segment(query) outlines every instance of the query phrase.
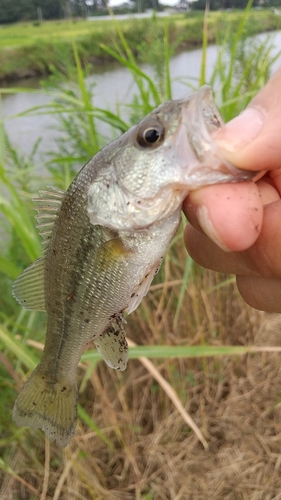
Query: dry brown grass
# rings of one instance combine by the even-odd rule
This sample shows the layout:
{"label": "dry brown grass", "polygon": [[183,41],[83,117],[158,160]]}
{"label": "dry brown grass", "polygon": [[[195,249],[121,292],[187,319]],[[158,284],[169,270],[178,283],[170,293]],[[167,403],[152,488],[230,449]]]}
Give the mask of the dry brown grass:
{"label": "dry brown grass", "polygon": [[[98,500],[203,500],[272,500],[281,498],[281,462],[280,353],[260,353],[237,357],[155,360],[154,365],[175,390],[181,402],[207,440],[209,448],[205,450],[166,394],[139,360],[131,361],[123,374],[112,371],[101,361],[93,372],[80,398],[80,402],[111,443],[111,448],[94,432],[80,422],[71,444],[63,451],[45,442],[42,432],[26,429],[21,437],[20,445],[11,443],[10,460],[11,472],[4,472],[0,500],[52,499],[57,500],[93,499]],[[256,311],[246,306],[238,295],[234,283],[217,287],[226,277],[195,268],[189,280],[179,316],[175,319],[175,313],[183,271],[177,262],[184,259],[181,247],[175,247],[165,264],[165,286],[155,285],[137,312],[128,319],[128,336],[139,344],[219,344],[274,346],[280,346],[281,317]]]}

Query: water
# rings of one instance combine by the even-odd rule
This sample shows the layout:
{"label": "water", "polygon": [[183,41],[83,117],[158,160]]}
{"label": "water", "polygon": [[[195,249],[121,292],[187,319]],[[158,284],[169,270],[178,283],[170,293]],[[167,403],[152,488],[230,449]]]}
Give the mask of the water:
{"label": "water", "polygon": [[[29,156],[36,140],[41,138],[41,142],[36,155],[36,161],[41,162],[48,152],[55,149],[55,141],[60,133],[57,129],[58,123],[54,115],[49,114],[31,117],[23,116],[13,117],[32,107],[48,104],[53,99],[49,96],[32,92],[7,95],[3,97],[3,111],[7,133],[14,146]],[[90,83],[95,83],[94,94],[94,103],[97,107],[106,108],[114,112],[117,108],[121,109],[121,115],[125,120],[129,114],[125,104],[131,103],[136,87],[133,78],[127,68],[114,65],[101,73],[93,75],[88,79]],[[170,68],[172,79],[172,92],[175,99],[189,95],[192,91],[190,86],[196,86],[200,72],[202,50],[199,48],[194,50],[182,52],[171,59]],[[207,50],[207,80],[211,75],[217,56],[217,46],[209,46]],[[274,46],[273,55],[281,49],[281,31],[274,34]],[[146,73],[153,77],[153,70],[148,66],[142,66]],[[103,123],[101,132],[107,134],[110,130]],[[281,63],[281,57],[273,64],[274,71]],[[269,34],[260,34],[257,38],[264,41]]]}

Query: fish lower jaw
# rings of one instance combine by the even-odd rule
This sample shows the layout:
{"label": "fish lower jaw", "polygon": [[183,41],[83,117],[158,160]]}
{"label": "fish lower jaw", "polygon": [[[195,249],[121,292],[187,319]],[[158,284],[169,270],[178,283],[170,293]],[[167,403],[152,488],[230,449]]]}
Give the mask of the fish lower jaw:
{"label": "fish lower jaw", "polygon": [[247,181],[251,181],[257,172],[243,171],[229,164],[223,163],[219,167],[215,169],[210,167],[206,164],[206,166],[201,166],[200,170],[194,168],[194,171],[190,171],[186,176],[186,187],[188,191],[195,190],[209,185],[227,183],[233,183]]}

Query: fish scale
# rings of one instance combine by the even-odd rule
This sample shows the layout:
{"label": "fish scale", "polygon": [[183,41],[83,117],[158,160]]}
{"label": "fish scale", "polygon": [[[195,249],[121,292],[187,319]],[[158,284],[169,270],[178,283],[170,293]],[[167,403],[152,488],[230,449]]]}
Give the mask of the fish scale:
{"label": "fish scale", "polygon": [[45,346],[41,361],[23,387],[15,403],[13,417],[17,424],[42,429],[51,440],[62,447],[68,444],[74,432],[77,419],[77,401],[76,370],[82,352],[93,339],[99,353],[110,367],[121,370],[126,368],[128,357],[124,313],[131,313],[140,303],[157,271],[181,220],[181,205],[189,191],[208,184],[249,180],[256,173],[241,171],[221,159],[210,134],[223,124],[212,99],[210,89],[205,86],[188,99],[168,102],[160,106],[122,136],[104,148],[82,168],[66,192],[53,188],[41,192],[37,202],[37,226],[43,238],[43,256],[28,267],[16,280],[13,287],[13,294],[20,303],[29,310],[45,310],[47,314],[47,326]]}

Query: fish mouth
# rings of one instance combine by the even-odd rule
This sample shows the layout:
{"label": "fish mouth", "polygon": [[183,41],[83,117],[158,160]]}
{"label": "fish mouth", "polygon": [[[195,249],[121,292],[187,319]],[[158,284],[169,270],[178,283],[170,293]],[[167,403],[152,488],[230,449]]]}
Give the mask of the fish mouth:
{"label": "fish mouth", "polygon": [[257,175],[257,171],[251,171],[240,169],[223,158],[217,146],[211,135],[225,124],[214,102],[211,89],[208,85],[204,85],[192,96],[185,107],[183,107],[181,128],[177,140],[177,156],[178,164],[185,170],[187,183],[190,189],[196,189],[206,185],[218,183],[250,181]]}

